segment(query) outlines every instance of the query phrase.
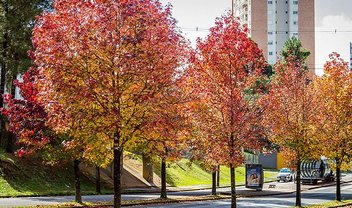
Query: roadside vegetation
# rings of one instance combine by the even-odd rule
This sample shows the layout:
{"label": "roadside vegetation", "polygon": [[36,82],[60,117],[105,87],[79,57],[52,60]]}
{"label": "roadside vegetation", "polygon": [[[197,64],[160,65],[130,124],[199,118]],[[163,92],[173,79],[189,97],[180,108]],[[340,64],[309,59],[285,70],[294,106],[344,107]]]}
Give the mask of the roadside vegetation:
{"label": "roadside vegetation", "polygon": [[[0,151],[0,197],[30,196],[57,195],[71,195],[75,193],[73,168],[71,164],[66,164],[58,166],[45,165],[41,160],[35,157],[29,157],[20,159],[10,154]],[[82,177],[82,194],[95,194],[95,184],[86,177]],[[102,193],[112,193],[112,191],[104,188]]]}
{"label": "roadside vegetation", "polygon": [[[142,200],[137,200],[123,201],[123,205],[136,205],[159,204],[164,204],[181,202],[190,201],[211,200],[215,200],[229,198],[230,196],[223,195],[220,195],[216,196],[212,196],[192,197],[188,197],[180,199],[164,199]],[[109,207],[113,205],[110,203],[92,203],[86,202],[88,203],[68,203],[57,205],[44,205],[40,206],[26,207],[27,208],[57,208],[78,207]],[[348,200],[344,201],[334,201],[321,204],[308,206],[304,206],[304,208],[335,208],[339,207],[344,208],[351,208],[352,206],[352,200]]]}
{"label": "roadside vegetation", "polygon": [[333,201],[317,205],[305,206],[305,208],[333,208],[337,207],[350,208],[352,207],[352,200],[345,200],[341,201]]}
{"label": "roadside vegetation", "polygon": [[[67,164],[56,166],[45,165],[41,160],[35,157],[18,158],[10,154],[0,151],[0,197],[29,196],[58,195],[71,195],[75,192],[74,186],[73,169],[71,165]],[[211,173],[203,168],[201,164],[197,162],[191,163],[186,158],[180,161],[168,164],[167,169],[167,183],[172,186],[186,186],[207,185],[211,186]],[[82,177],[82,190],[83,194],[95,194],[95,189],[94,178]],[[220,174],[220,186],[230,186],[230,179],[229,168],[222,166]],[[236,169],[236,181],[237,185],[243,185],[245,182],[245,167],[240,167]],[[265,181],[275,180],[277,170],[265,170]],[[160,175],[160,167],[155,160],[154,169],[155,173]],[[142,165],[142,161],[137,154],[132,158]],[[103,188],[103,193],[112,193],[112,189]],[[127,154],[133,155],[131,152]]]}
{"label": "roadside vegetation", "polygon": [[[212,176],[210,171],[205,170],[199,162],[190,163],[188,159],[183,159],[175,163],[171,163],[167,166],[166,175],[166,180],[169,185],[174,186],[183,186],[206,185],[211,185],[212,181]],[[230,186],[230,169],[225,166],[220,166],[220,186]],[[246,167],[242,166],[235,169],[236,171],[236,185],[245,185],[245,168]],[[277,174],[277,170],[267,169],[269,170],[264,170],[264,181],[272,181],[276,179]],[[157,162],[154,166],[155,173],[160,174],[160,166]]]}

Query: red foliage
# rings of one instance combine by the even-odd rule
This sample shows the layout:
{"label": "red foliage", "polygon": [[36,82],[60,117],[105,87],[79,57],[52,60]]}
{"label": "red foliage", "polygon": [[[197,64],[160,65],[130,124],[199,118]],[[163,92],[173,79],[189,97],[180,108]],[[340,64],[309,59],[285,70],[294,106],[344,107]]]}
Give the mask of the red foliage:
{"label": "red foliage", "polygon": [[41,148],[50,142],[52,138],[52,132],[45,124],[47,119],[47,115],[42,105],[38,103],[38,90],[37,85],[35,81],[38,71],[36,67],[31,67],[23,76],[23,81],[21,82],[16,80],[15,84],[20,90],[20,94],[22,98],[14,98],[9,94],[5,94],[4,97],[7,104],[6,108],[2,108],[2,113],[8,117],[9,121],[9,131],[13,132],[17,136],[19,140],[17,144],[23,148],[17,151],[17,155],[20,156],[31,153]]}
{"label": "red foliage", "polygon": [[[176,22],[171,16],[170,7],[163,8],[159,2],[154,0],[126,0],[112,1],[98,0],[94,1],[66,0],[57,0],[54,4],[53,12],[42,15],[38,20],[33,35],[33,42],[36,49],[35,54],[40,76],[40,101],[49,115],[48,124],[58,132],[66,132],[75,139],[77,145],[85,145],[89,148],[84,148],[83,158],[96,162],[97,157],[96,153],[114,155],[114,173],[116,179],[120,177],[120,162],[123,149],[127,143],[137,143],[147,122],[150,114],[162,98],[159,94],[169,88],[173,83],[172,79],[178,76],[178,70],[184,61],[184,54],[186,43],[176,27]],[[120,180],[114,180],[115,194],[114,203],[116,207],[120,207]]]}
{"label": "red foliage", "polygon": [[205,157],[211,165],[224,164],[235,166],[243,163],[243,148],[255,150],[260,148],[260,137],[258,133],[257,121],[260,117],[259,110],[255,107],[253,97],[245,92],[254,86],[255,81],[262,73],[265,62],[261,52],[256,43],[249,39],[247,35],[247,29],[243,27],[235,20],[230,16],[225,16],[216,20],[216,27],[211,28],[211,32],[205,41],[198,40],[197,48],[198,50],[193,59],[193,66],[198,93],[199,101],[195,106],[195,124],[199,127],[198,136],[202,141],[197,143],[202,144]]}

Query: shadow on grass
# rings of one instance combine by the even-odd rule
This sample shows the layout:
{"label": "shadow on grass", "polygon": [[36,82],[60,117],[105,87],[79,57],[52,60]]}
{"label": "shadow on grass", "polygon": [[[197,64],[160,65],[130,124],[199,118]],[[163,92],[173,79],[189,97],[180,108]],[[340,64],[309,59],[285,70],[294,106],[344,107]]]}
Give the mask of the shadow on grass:
{"label": "shadow on grass", "polygon": [[[153,165],[154,171],[154,173],[160,177],[161,179],[161,160],[158,160],[154,161]],[[166,180],[167,184],[169,184],[171,186],[176,186],[175,182],[171,176],[168,172],[166,168]]]}
{"label": "shadow on grass", "polygon": [[[62,164],[59,166],[55,166],[45,165],[40,159],[35,157],[17,158],[10,154],[6,154],[7,159],[3,159],[4,155],[0,160],[0,189],[5,191],[0,192],[0,196],[29,196],[62,195],[71,195],[75,193],[73,168],[68,164]],[[83,194],[95,194],[95,184],[86,177],[82,176],[81,179],[81,189]],[[104,188],[103,188],[103,192],[112,192]]]}

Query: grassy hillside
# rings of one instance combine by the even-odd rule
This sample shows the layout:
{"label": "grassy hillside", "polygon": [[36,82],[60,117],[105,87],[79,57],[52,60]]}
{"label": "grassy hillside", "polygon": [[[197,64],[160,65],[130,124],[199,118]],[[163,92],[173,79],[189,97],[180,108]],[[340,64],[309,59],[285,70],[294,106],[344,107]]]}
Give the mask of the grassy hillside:
{"label": "grassy hillside", "polygon": [[[60,166],[54,166],[44,165],[38,158],[28,158],[20,159],[13,156],[0,151],[0,196],[25,196],[48,195],[59,195],[74,194],[74,185],[73,168],[68,164]],[[88,178],[84,177],[82,179],[82,190],[83,194],[91,194],[95,193],[95,185]]]}
{"label": "grassy hillside", "polygon": [[[43,164],[38,158],[17,158],[10,154],[7,154],[0,150],[0,197],[9,196],[25,196],[48,195],[63,195],[74,194],[74,186],[73,167],[69,164],[58,166],[51,166]],[[207,171],[197,162],[190,164],[187,158],[175,163],[169,163],[167,169],[167,183],[173,186],[211,185],[211,173]],[[82,194],[95,194],[95,184],[86,177],[82,177]],[[225,167],[221,167],[220,180],[220,186],[230,185],[230,179],[229,168]],[[236,181],[237,185],[244,184],[245,180],[245,170],[243,166],[236,169]],[[274,180],[278,171],[265,170],[265,180]],[[159,161],[155,160],[154,170],[157,175],[160,175],[160,165]],[[135,155],[130,158],[142,166],[141,156]],[[113,191],[105,188],[102,193],[111,193]]]}
{"label": "grassy hillside", "polygon": [[[190,164],[188,159],[184,159],[175,163],[169,163],[166,170],[167,174],[167,183],[173,186],[181,186],[202,185],[206,185],[211,184],[211,173],[202,168],[200,164],[196,162]],[[221,166],[220,171],[220,185],[223,186],[230,185],[230,172],[229,167]],[[235,169],[236,179],[236,185],[245,184],[245,167],[239,167]],[[277,170],[264,170],[264,180],[267,181],[275,180],[277,175]],[[154,166],[154,172],[160,176],[160,166],[157,160]]]}

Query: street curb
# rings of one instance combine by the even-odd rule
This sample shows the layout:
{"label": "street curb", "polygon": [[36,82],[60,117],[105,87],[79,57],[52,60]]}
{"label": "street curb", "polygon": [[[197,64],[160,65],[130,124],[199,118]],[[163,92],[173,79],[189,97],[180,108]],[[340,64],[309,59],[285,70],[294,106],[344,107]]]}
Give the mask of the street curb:
{"label": "street curb", "polygon": [[[152,205],[164,204],[168,204],[181,203],[188,202],[205,201],[210,201],[226,199],[230,199],[232,197],[226,196],[221,196],[217,195],[216,197],[210,198],[212,197],[207,198],[203,198],[187,199],[184,200],[180,199],[171,199],[163,201],[157,202],[150,201],[152,202],[145,201],[140,203],[136,203],[122,204],[121,206],[125,207],[128,206],[134,206],[145,205],[149,205],[154,204]],[[207,195],[210,196],[212,195]],[[107,206],[109,206],[108,204]]]}
{"label": "street curb", "polygon": [[[159,189],[141,191],[129,190],[122,191],[123,194],[131,194],[148,193],[158,193],[160,192],[160,188],[157,188]],[[182,188],[178,190],[167,190],[168,193],[173,192],[173,193],[177,192],[188,191],[192,191],[203,190],[212,189],[210,185],[209,187],[192,188],[188,188],[182,189]],[[230,184],[225,186],[222,186],[216,187],[217,189],[220,188],[231,188]],[[270,180],[272,181],[267,181],[263,183],[269,183],[277,181],[275,180]],[[238,184],[240,185],[236,185],[236,187],[245,186],[245,184]],[[170,187],[173,188],[178,188],[176,187]]]}
{"label": "street curb", "polygon": [[[306,189],[308,190],[312,190],[324,187],[327,187],[336,185],[336,180],[334,184],[327,184],[317,187],[313,187]],[[352,180],[348,180],[350,181],[346,181],[340,182],[340,186],[342,184],[348,183],[351,183],[352,181]]]}

